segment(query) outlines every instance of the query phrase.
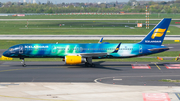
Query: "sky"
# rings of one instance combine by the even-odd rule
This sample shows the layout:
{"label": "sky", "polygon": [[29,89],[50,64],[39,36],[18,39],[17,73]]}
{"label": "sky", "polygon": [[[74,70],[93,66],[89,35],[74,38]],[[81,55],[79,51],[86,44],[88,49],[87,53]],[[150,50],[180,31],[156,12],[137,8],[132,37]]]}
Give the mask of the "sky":
{"label": "sky", "polygon": [[[109,2],[117,2],[115,1],[122,2],[127,2],[130,0],[49,0],[54,3],[55,3],[55,4],[64,2],[67,3],[76,2],[80,2],[81,3],[82,2],[84,3],[89,2],[93,2],[91,3],[96,2],[106,2],[104,1]],[[23,2],[23,0],[0,0],[0,2],[8,2],[6,1],[16,2],[20,1]],[[172,1],[170,0],[136,0],[139,1]],[[36,3],[40,2],[43,3],[47,3],[47,0],[36,0]],[[29,0],[25,0],[28,2],[29,2]],[[33,0],[30,1],[32,2]]]}

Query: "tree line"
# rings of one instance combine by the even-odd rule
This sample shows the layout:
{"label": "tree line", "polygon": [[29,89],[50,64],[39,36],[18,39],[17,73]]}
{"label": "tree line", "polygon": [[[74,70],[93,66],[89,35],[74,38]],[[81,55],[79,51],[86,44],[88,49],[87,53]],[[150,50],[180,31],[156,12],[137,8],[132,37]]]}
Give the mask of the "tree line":
{"label": "tree line", "polygon": [[117,3],[119,2],[111,3],[103,3],[99,4],[95,3],[87,3],[89,4],[83,3],[73,3],[67,4],[63,3],[59,4],[48,3],[44,4],[39,3],[34,4],[28,3],[15,3],[11,2],[3,3],[0,2],[0,13],[83,13],[87,12],[106,13],[117,13],[121,12],[132,13],[145,13],[146,5],[147,5],[150,12],[151,13],[180,13],[180,0],[165,2],[156,2],[152,1],[146,2],[143,4],[142,3],[135,0],[129,0],[129,2],[127,3]]}

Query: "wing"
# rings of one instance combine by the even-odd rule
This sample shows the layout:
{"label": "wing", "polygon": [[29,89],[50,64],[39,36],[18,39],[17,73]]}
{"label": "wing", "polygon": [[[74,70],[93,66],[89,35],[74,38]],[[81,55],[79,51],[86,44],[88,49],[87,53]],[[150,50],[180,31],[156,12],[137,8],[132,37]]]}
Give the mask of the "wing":
{"label": "wing", "polygon": [[[97,56],[95,57],[100,56],[105,56],[111,53],[105,52],[100,52],[98,53],[80,53],[79,55],[83,57],[90,57]],[[116,48],[112,53],[117,53],[120,47],[121,43],[120,42]]]}
{"label": "wing", "polygon": [[105,56],[109,54],[107,53],[80,53],[82,54],[78,54],[81,55],[83,57],[91,57],[95,56],[99,57],[100,56]]}

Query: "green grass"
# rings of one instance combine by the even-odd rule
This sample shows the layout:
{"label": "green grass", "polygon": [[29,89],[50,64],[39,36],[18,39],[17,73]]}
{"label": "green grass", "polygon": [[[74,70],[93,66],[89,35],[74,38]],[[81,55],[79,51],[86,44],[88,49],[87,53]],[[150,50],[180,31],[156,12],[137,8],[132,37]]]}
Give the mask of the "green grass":
{"label": "green grass", "polygon": [[[33,15],[22,17],[14,17],[10,16],[6,17],[1,16],[0,19],[145,19],[145,14],[139,14],[135,15]],[[159,17],[158,14],[150,14],[150,19],[155,19],[170,18],[178,19],[180,18],[180,14],[159,14]]]}
{"label": "green grass", "polygon": [[[134,26],[136,26],[136,24],[125,24],[123,23],[128,23],[128,21],[29,21],[28,29],[26,26],[27,25],[27,21],[0,21],[0,35],[147,35],[147,33],[155,26],[153,25],[149,27],[151,28],[147,29],[146,29],[144,25],[142,28],[138,28]],[[167,33],[167,35],[179,35],[179,28],[178,28],[174,26],[171,26],[169,27],[170,33]],[[153,21],[149,22],[152,23],[156,24],[160,21]],[[138,22],[136,21],[129,21],[129,23],[133,23]],[[59,26],[59,24],[64,24],[64,26]],[[176,21],[172,21],[172,24],[176,23],[174,22]],[[130,27],[133,27],[136,29],[131,29]],[[124,27],[126,26],[124,25],[128,25],[129,27]],[[139,22],[143,22],[145,21],[137,21]]]}
{"label": "green grass", "polygon": [[150,55],[147,56],[153,56],[166,57],[174,57],[179,56],[180,52],[180,51],[166,51],[164,52],[159,53]]}
{"label": "green grass", "polygon": [[[135,24],[122,24],[125,23],[137,23],[137,21],[124,21],[126,20],[122,21],[28,21],[29,23],[28,28],[30,29],[23,29],[27,25],[27,21],[0,21],[0,35],[147,35],[147,33],[155,26],[150,26],[150,29],[145,29],[145,25],[141,28],[130,29],[129,26],[130,27],[134,27],[137,25]],[[38,16],[12,17],[10,16],[8,17],[0,17],[0,19],[145,19],[145,15],[55,15],[51,16],[40,15]],[[7,49],[11,46],[18,44],[27,43],[57,43],[55,42],[64,43],[96,43],[99,41],[97,40],[45,40],[0,40],[0,49]],[[93,60],[96,61],[109,61],[128,62],[150,62],[148,61],[154,62],[161,61],[154,58],[125,58],[123,59],[109,59]],[[155,18],[161,19],[165,17],[176,18],[180,18],[180,14],[160,14],[159,18],[157,14],[152,14],[151,16],[150,14],[150,19],[157,19]],[[165,56],[174,57],[178,55],[178,51],[174,52],[170,52],[169,51],[165,52],[151,55],[148,56]],[[117,43],[121,42],[124,43],[135,43],[140,41],[138,40],[110,40],[106,41],[104,38],[104,42]],[[26,59],[26,61],[61,61],[61,59],[57,58],[40,58],[36,59]],[[179,28],[170,25],[169,29],[171,32],[166,34],[169,35],[179,35]],[[164,44],[170,44],[174,43],[174,41],[170,41],[168,40],[163,43]],[[163,60],[163,62],[174,62],[174,60]],[[160,21],[150,21],[150,23],[156,24]],[[171,24],[175,24],[175,22],[180,22],[178,21],[172,21]],[[59,27],[59,24],[64,24],[64,26]],[[19,59],[15,59],[12,61],[19,61]],[[138,21],[143,23],[146,21]],[[125,27],[125,25],[128,25],[129,27]]]}
{"label": "green grass", "polygon": [[158,81],[165,82],[170,82],[179,83],[180,81],[180,80],[175,80],[167,79],[163,79]]}

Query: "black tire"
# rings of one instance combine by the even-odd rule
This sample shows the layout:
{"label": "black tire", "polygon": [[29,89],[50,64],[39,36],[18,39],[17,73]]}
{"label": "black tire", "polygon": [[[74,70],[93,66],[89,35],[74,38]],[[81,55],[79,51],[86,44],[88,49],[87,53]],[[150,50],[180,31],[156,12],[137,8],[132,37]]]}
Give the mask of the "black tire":
{"label": "black tire", "polygon": [[95,64],[92,64],[91,67],[95,67]]}
{"label": "black tire", "polygon": [[88,65],[87,61],[86,63],[85,61],[85,67],[89,66]]}
{"label": "black tire", "polygon": [[24,67],[26,67],[26,64],[23,64],[25,65],[21,65]]}

